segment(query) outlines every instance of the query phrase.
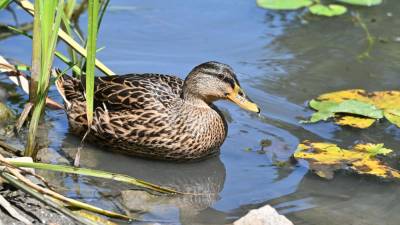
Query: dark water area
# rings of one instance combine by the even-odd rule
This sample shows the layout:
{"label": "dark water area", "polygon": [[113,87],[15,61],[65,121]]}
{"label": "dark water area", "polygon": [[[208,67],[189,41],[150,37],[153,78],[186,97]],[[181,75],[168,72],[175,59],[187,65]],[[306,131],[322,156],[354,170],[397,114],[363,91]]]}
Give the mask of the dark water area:
{"label": "dark water area", "polygon": [[[217,106],[223,111],[229,123],[229,133],[219,156],[200,162],[182,164],[145,160],[108,152],[98,147],[89,145],[82,151],[82,166],[126,174],[188,192],[209,193],[201,196],[173,197],[138,195],[137,208],[146,212],[141,215],[141,220],[166,224],[224,224],[232,222],[252,209],[271,204],[296,224],[317,225],[355,224],[360,225],[398,225],[400,211],[398,183],[380,181],[374,178],[338,173],[332,181],[323,180],[309,172],[306,164],[278,167],[277,162],[289,160],[299,142],[306,140],[332,142],[344,147],[348,147],[359,141],[379,143],[399,151],[400,129],[384,121],[378,122],[366,131],[338,126],[329,121],[316,124],[300,124],[300,120],[309,117],[313,111],[307,108],[307,101],[325,92],[353,88],[372,90],[399,90],[400,58],[400,6],[395,0],[387,0],[382,5],[370,8],[352,7],[353,12],[358,12],[372,34],[377,40],[370,53],[371,57],[359,61],[358,56],[368,48],[365,33],[350,13],[336,18],[311,17],[300,11],[287,12],[263,10],[256,7],[255,1],[163,1],[159,0],[141,1],[111,1],[100,31],[99,46],[106,46],[97,56],[117,74],[149,72],[173,74],[183,78],[194,66],[206,61],[215,60],[229,64],[234,68],[246,92],[261,108],[261,117],[245,111],[227,102],[218,102]],[[119,183],[85,177],[74,178],[67,175],[53,174],[54,180],[64,187],[64,193],[71,197],[114,210],[122,210],[119,191],[133,188]],[[41,135],[45,143],[57,153],[68,156],[73,155],[81,140],[69,133],[65,113],[60,110],[46,112],[46,124]],[[31,47],[25,37],[16,36],[0,41],[0,54],[29,64]],[[10,103],[14,109],[20,112],[26,97],[20,90]],[[264,149],[266,154],[259,154],[260,144],[264,139],[272,143]],[[11,23],[12,17],[5,12],[1,12],[0,21]],[[6,77],[2,75],[0,82],[2,86],[10,87]],[[56,91],[52,89],[50,96],[61,101]],[[26,15],[21,15],[21,21],[31,19]],[[56,66],[65,67],[58,60]],[[85,14],[80,21],[86,21]]]}

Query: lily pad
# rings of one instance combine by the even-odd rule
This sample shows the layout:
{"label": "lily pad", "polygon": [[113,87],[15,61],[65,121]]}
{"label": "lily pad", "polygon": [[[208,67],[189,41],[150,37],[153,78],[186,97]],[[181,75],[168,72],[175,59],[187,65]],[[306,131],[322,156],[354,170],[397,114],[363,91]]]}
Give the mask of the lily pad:
{"label": "lily pad", "polygon": [[393,150],[386,148],[384,148],[384,144],[376,144],[368,143],[366,144],[356,144],[358,145],[354,146],[354,150],[360,151],[362,152],[366,152],[374,156],[381,154],[382,155],[386,155],[392,152],[393,152]]}
{"label": "lily pad", "polygon": [[311,5],[314,2],[311,0],[257,0],[257,5],[260,7],[268,9],[281,10],[294,10]]}
{"label": "lily pad", "polygon": [[372,125],[376,119],[382,118],[382,115],[390,122],[400,127],[400,91],[378,91],[369,93],[361,89],[353,89],[349,90],[346,90],[323,94],[318,97],[314,100],[311,100],[309,104],[311,108],[312,108],[318,111],[313,114],[309,122],[315,122],[333,117],[335,118],[335,122],[340,125],[346,125],[359,128],[366,128]]}
{"label": "lily pad", "polygon": [[400,179],[400,171],[397,170],[386,165],[375,156],[378,155],[386,155],[393,151],[383,147],[383,144],[359,144],[354,146],[352,150],[343,149],[332,143],[314,142],[304,141],[303,143],[299,144],[295,153],[294,152],[294,157],[299,160],[302,159],[308,161],[310,169],[315,172],[319,176],[328,179],[332,179],[336,170],[347,170],[359,174],[364,174],[376,176],[381,178],[394,179]]}
{"label": "lily pad", "polygon": [[381,4],[382,2],[382,0],[339,0],[337,1],[341,2],[354,5],[368,6],[372,6]]}
{"label": "lily pad", "polygon": [[376,120],[371,118],[361,117],[346,115],[338,115],[340,116],[335,116],[335,120],[336,124],[344,126],[349,126],[362,129],[370,127]]}
{"label": "lily pad", "polygon": [[311,100],[309,104],[313,109],[317,110],[317,112],[313,114],[309,122],[317,122],[321,120],[326,120],[331,117],[334,117],[336,113],[343,113],[359,115],[371,118],[378,119],[382,118],[383,114],[382,110],[376,108],[374,105],[356,100],[346,100],[341,102],[327,101],[321,101]]}
{"label": "lily pad", "polygon": [[310,12],[313,14],[317,15],[330,17],[335,16],[341,15],[347,12],[347,8],[345,6],[333,4],[328,5],[316,4],[309,7]]}

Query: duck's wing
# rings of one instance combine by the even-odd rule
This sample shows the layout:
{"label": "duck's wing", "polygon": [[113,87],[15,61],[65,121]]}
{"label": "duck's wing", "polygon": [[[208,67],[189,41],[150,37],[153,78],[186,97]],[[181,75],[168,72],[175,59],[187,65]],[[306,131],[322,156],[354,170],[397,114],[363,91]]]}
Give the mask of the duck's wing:
{"label": "duck's wing", "polygon": [[96,77],[94,88],[94,97],[95,105],[101,106],[102,105],[106,105],[109,110],[132,109],[146,109],[167,108],[174,102],[174,99],[179,98],[183,84],[183,80],[175,76],[155,74],[126,74],[128,75],[101,77]]}

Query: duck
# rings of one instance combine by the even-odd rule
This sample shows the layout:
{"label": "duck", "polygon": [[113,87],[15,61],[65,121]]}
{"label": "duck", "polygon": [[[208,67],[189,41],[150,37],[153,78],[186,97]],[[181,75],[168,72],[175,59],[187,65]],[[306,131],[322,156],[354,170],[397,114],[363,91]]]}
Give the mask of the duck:
{"label": "duck", "polygon": [[240,84],[234,71],[229,65],[214,61],[209,61],[196,66],[190,71],[184,80],[176,76],[170,75],[150,73],[103,76],[96,76],[94,82],[94,109],[92,124],[88,127],[86,112],[85,85],[85,76],[80,79],[62,73],[56,81],[56,87],[63,99],[70,130],[74,134],[81,136],[105,149],[115,151],[134,156],[159,160],[176,161],[183,161],[203,159],[218,154],[221,146],[226,138],[228,129],[226,120],[221,112],[213,103],[219,100],[227,100],[250,112],[260,113],[260,109],[245,93]]}

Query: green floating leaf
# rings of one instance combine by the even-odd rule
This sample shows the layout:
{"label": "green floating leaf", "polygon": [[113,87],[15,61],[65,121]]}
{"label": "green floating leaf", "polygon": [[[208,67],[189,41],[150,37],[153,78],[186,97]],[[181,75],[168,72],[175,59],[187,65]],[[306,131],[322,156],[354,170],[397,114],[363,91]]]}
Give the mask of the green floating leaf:
{"label": "green floating leaf", "polygon": [[384,148],[384,143],[378,144],[366,143],[368,144],[359,144],[355,146],[354,145],[354,150],[365,152],[369,153],[371,156],[382,155],[386,155],[392,152],[393,152],[393,150],[386,148]]}
{"label": "green floating leaf", "polygon": [[341,2],[354,5],[368,6],[372,6],[381,4],[382,2],[382,0],[339,0],[337,1]]}
{"label": "green floating leaf", "polygon": [[345,100],[332,109],[335,113],[343,113],[354,114],[377,119],[383,118],[383,112],[374,105],[369,103],[362,102],[357,100]]}
{"label": "green floating leaf", "polygon": [[400,111],[397,109],[389,109],[384,111],[384,115],[387,120],[393,124],[394,124],[398,127],[400,127]]}
{"label": "green floating leaf", "polygon": [[327,5],[318,4],[312,5],[314,6],[309,7],[310,12],[315,15],[324,16],[330,17],[335,16],[341,15],[347,12],[347,8],[345,6],[332,4],[325,6]]}
{"label": "green floating leaf", "polygon": [[308,122],[317,122],[321,120],[326,120],[331,117],[334,117],[336,113],[341,113],[352,114],[366,117],[370,118],[377,119],[383,118],[383,112],[372,104],[363,102],[356,100],[346,100],[341,102],[327,101],[321,101],[311,100],[309,104],[313,109],[317,110],[317,112],[313,114],[311,118]]}
{"label": "green floating leaf", "polygon": [[310,0],[257,0],[257,5],[260,7],[268,9],[283,10],[294,10],[311,5],[314,2]]}

